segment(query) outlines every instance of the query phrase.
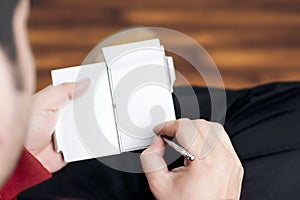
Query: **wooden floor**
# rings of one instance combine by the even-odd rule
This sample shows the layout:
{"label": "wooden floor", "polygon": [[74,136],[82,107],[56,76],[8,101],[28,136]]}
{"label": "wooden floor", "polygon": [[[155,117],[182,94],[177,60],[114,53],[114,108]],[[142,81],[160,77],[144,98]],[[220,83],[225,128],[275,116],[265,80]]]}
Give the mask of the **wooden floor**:
{"label": "wooden floor", "polygon": [[[150,26],[170,28],[181,32],[196,40],[207,50],[220,70],[226,88],[243,88],[274,81],[287,81],[300,80],[300,0],[294,0],[168,0],[32,0],[32,8],[29,25],[30,39],[36,60],[37,70],[37,90],[51,84],[50,69],[79,65],[95,44],[119,30],[133,26]],[[203,81],[189,65],[182,61],[175,61],[176,69],[187,78],[191,84],[204,85]],[[178,44],[178,48],[183,48],[184,44]],[[180,79],[177,84],[182,84]]]}

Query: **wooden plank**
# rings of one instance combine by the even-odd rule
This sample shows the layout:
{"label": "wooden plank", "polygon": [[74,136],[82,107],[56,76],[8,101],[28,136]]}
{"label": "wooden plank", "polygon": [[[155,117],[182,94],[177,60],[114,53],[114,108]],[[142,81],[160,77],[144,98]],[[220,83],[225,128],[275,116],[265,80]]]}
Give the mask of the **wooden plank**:
{"label": "wooden plank", "polygon": [[211,26],[215,25],[224,27],[225,26],[253,27],[276,26],[287,26],[285,27],[295,26],[295,27],[300,25],[300,15],[296,12],[287,12],[259,10],[244,10],[246,9],[239,10],[227,8],[228,9],[220,10],[216,9],[212,10],[166,10],[162,9],[160,10],[138,9],[126,10],[122,12],[122,19],[126,22],[130,24],[142,24],[148,26],[156,26],[185,25],[200,26]]}
{"label": "wooden plank", "polygon": [[279,49],[273,48],[257,48],[249,49],[245,48],[245,49],[240,48],[238,49],[230,49],[214,51],[215,50],[208,50],[211,56],[216,63],[219,68],[233,69],[244,68],[243,66],[252,67],[250,68],[256,69],[263,68],[267,69],[288,68],[293,68],[291,69],[299,68],[300,64],[300,60],[299,58],[300,52],[300,48],[277,48]]}
{"label": "wooden plank", "polygon": [[166,9],[133,9],[117,10],[112,10],[100,9],[93,13],[91,10],[79,10],[75,15],[74,10],[57,10],[54,12],[51,10],[35,10],[31,15],[31,23],[35,26],[40,26],[71,27],[77,25],[84,27],[94,25],[107,25],[111,24],[126,25],[162,26],[166,27],[173,26],[181,27],[194,26],[198,26],[211,27],[215,26],[224,27],[228,26],[249,27],[263,27],[267,26],[272,27],[277,27],[281,26],[288,27],[296,27],[300,25],[300,16],[297,11],[291,12],[269,10],[255,10],[241,9],[241,10],[229,8],[209,10],[205,9],[190,9],[182,10],[176,9],[172,10]]}
{"label": "wooden plank", "polygon": [[[212,48],[219,47],[223,48],[232,47],[275,47],[296,46],[300,46],[300,26],[296,29],[279,29],[275,28],[257,29],[248,28],[231,30],[229,29],[205,29],[191,30],[181,29],[182,33],[193,39],[206,47]],[[31,44],[37,47],[41,50],[47,45],[47,50],[52,50],[52,48],[65,47],[65,48],[80,47],[89,47],[93,46],[98,42],[121,30],[119,26],[111,26],[91,27],[84,29],[79,26],[75,27],[63,28],[58,29],[50,28],[42,28],[30,27],[29,32]],[[186,40],[176,37],[176,38],[171,35],[167,35],[169,41],[174,41],[174,45],[179,48],[187,47]]]}
{"label": "wooden plank", "polygon": [[31,0],[33,8],[42,8],[46,5],[50,8],[67,8],[71,9],[78,8],[84,9],[91,8],[97,8],[102,7],[107,8],[116,7],[124,9],[125,8],[140,7],[155,8],[159,8],[163,7],[167,9],[168,8],[176,8],[199,7],[205,7],[211,9],[217,7],[236,7],[234,6],[243,7],[241,6],[248,7],[262,8],[266,9],[270,8],[273,9],[278,7],[282,8],[289,7],[299,8],[299,0],[286,0],[288,1],[280,0],[250,0],[246,1],[226,0],[211,0],[207,1],[201,0],[191,0],[187,1],[177,0],[142,0],[129,0],[131,1],[117,0],[112,1],[110,0],[103,0],[99,1],[95,0],[74,0],[70,1],[58,0],[42,0],[44,1],[36,0]]}

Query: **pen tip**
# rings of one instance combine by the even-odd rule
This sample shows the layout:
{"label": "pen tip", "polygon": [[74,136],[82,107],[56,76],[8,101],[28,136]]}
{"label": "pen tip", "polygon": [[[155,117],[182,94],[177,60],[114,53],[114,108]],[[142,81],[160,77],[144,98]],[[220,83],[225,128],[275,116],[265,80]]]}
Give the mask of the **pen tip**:
{"label": "pen tip", "polygon": [[191,161],[194,161],[195,159],[196,158],[192,155],[190,158]]}

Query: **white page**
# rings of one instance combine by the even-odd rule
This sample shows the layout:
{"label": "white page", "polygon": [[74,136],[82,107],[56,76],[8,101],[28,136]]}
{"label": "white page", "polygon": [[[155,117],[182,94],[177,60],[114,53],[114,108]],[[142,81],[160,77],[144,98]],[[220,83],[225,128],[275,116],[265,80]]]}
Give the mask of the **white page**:
{"label": "white page", "polygon": [[107,73],[107,69],[105,63],[97,63],[95,64],[61,69],[52,71],[53,86],[66,82],[75,82],[83,78],[89,77],[91,81],[88,91],[81,96],[70,102],[61,109],[57,125],[55,131],[57,149],[63,153],[65,162],[68,162],[111,155],[120,153],[118,140],[112,104],[111,95]]}
{"label": "white page", "polygon": [[119,137],[120,137],[121,151],[127,151],[139,149],[146,147],[151,143],[154,136],[152,129],[155,124],[175,119],[175,113],[171,94],[172,88],[169,71],[166,65],[164,49],[160,46],[159,39],[151,40],[103,48],[104,56],[110,71],[111,85],[113,93],[113,99],[115,106],[115,115],[117,122]]}

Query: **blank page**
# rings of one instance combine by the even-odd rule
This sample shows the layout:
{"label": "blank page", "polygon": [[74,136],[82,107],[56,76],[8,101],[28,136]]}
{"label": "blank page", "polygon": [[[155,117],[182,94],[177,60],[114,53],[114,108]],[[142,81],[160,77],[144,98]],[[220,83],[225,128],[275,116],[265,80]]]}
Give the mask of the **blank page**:
{"label": "blank page", "polygon": [[157,39],[145,41],[108,47],[103,48],[104,57],[108,66],[113,94],[113,100],[115,108],[115,114],[120,141],[121,151],[127,151],[140,149],[148,146],[152,142],[154,135],[152,128],[159,123],[175,119],[175,115],[172,97],[171,95],[170,76],[168,68],[166,65],[166,59],[164,50]]}
{"label": "blank page", "polygon": [[89,89],[81,96],[67,103],[60,111],[58,122],[55,131],[57,150],[62,152],[64,156],[64,160],[68,162],[117,154],[120,153],[118,139],[114,117],[111,95],[108,79],[107,70],[105,63],[98,63],[94,64],[62,69],[52,71],[52,75],[53,85],[57,85],[66,82],[75,82],[84,78],[89,77],[91,81]]}

